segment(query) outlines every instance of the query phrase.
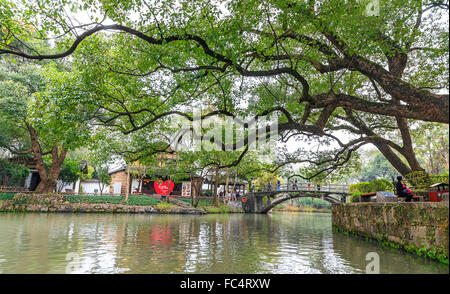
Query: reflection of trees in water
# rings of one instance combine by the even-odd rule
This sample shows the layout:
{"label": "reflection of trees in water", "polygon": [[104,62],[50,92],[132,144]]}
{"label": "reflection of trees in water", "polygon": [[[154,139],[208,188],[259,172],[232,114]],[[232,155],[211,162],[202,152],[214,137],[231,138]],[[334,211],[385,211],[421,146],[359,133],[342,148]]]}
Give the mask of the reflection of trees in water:
{"label": "reflection of trees in water", "polygon": [[246,272],[245,267],[252,263],[246,263],[244,264],[238,263],[242,254],[248,254],[246,247],[246,239],[248,235],[246,220],[242,215],[238,216],[228,216],[216,215],[214,216],[206,216],[192,219],[189,233],[185,249],[186,259],[185,271],[190,272],[204,273],[211,272],[233,273],[238,272]]}
{"label": "reflection of trees in water", "polygon": [[332,234],[330,215],[287,213],[276,213],[269,215],[258,215],[254,214],[193,216],[175,215],[52,214],[8,214],[0,215],[0,260],[7,259],[0,263],[0,269],[5,273],[12,272],[63,273],[67,264],[65,257],[68,252],[79,252],[82,259],[82,270],[86,272],[107,273],[123,272],[136,273],[169,273],[192,272],[198,273],[317,272],[352,272],[365,270],[365,255],[371,251],[379,252],[381,259],[381,272],[429,272],[437,270],[435,266],[427,264],[411,255],[403,255],[394,250],[385,252],[380,248],[365,241],[339,234]]}
{"label": "reflection of trees in water", "polygon": [[25,214],[12,214],[6,213],[1,215],[0,222],[0,260],[5,260],[0,263],[0,268],[3,273],[64,273],[65,267],[67,263],[65,259],[67,253],[77,251],[69,240],[73,239],[77,240],[77,229],[73,230],[74,226],[69,215],[43,214],[23,213]]}
{"label": "reflection of trees in water", "polygon": [[[321,273],[328,272],[326,265],[325,259],[330,257],[328,253],[323,246],[329,243],[330,223],[330,219],[329,215],[315,214],[304,214],[294,213],[277,213],[272,216],[275,225],[277,225],[276,230],[280,232],[283,236],[282,242],[283,246],[279,249],[281,254],[285,254],[289,259],[289,264],[292,269],[290,271],[294,273]],[[288,247],[286,250],[284,247]]]}

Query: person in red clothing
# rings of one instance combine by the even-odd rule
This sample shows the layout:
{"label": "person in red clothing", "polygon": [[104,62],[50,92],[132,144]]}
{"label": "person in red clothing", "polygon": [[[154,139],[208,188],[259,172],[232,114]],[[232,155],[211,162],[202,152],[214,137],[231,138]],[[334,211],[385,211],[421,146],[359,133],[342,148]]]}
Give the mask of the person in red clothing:
{"label": "person in red clothing", "polygon": [[403,182],[402,176],[398,176],[397,179],[398,181],[396,185],[396,189],[398,197],[404,197],[406,198],[405,202],[411,202],[412,196],[413,198],[412,191],[412,190],[406,187],[406,186]]}

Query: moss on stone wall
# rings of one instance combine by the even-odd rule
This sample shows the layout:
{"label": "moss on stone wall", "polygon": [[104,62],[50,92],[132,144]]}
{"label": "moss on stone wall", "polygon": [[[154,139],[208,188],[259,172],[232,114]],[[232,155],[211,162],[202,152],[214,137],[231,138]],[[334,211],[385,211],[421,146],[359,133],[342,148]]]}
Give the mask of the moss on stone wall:
{"label": "moss on stone wall", "polygon": [[435,259],[448,264],[449,248],[449,231],[448,227],[449,207],[448,203],[357,203],[335,204],[332,207],[332,223],[335,230],[341,231],[373,239],[386,246],[397,248],[401,248],[409,252]]}

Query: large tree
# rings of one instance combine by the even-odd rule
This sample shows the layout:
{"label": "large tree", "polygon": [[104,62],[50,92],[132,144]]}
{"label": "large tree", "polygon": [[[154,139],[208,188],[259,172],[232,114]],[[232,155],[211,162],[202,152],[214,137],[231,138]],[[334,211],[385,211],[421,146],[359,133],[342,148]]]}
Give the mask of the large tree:
{"label": "large tree", "polygon": [[[326,1],[231,1],[219,4],[208,1],[165,1],[159,4],[144,0],[126,1],[102,0],[77,3],[53,1],[15,5],[5,1],[0,54],[19,56],[26,59],[60,59],[76,53],[75,60],[86,95],[69,95],[75,102],[79,99],[96,120],[125,134],[137,132],[175,115],[193,119],[183,106],[193,102],[210,104],[214,106],[208,115],[259,115],[277,113],[280,120],[278,131],[286,137],[302,135],[323,137],[338,143],[340,150],[333,152],[318,153],[318,160],[291,158],[285,162],[300,161],[329,164],[328,169],[337,167],[347,160],[355,150],[366,144],[374,144],[401,174],[422,169],[412,148],[408,120],[422,120],[449,124],[448,67],[448,1],[379,1],[379,11],[368,12],[365,2]],[[32,46],[31,39],[36,38],[55,38],[58,47],[50,53]],[[90,13],[92,21],[74,25],[65,8],[79,14]],[[377,131],[382,132],[391,127],[399,130],[402,144],[381,136]],[[330,132],[344,129],[356,136],[346,142]],[[389,122],[394,126],[384,123],[382,128],[370,123],[372,117]]]}
{"label": "large tree", "polygon": [[[112,70],[126,74],[147,76],[164,71],[182,80],[192,72],[205,72],[205,78],[223,73],[233,76],[262,78],[284,76],[288,77],[293,89],[300,88],[297,97],[299,111],[306,104],[308,108],[324,110],[315,126],[320,129],[333,110],[341,106],[365,112],[448,123],[449,94],[432,93],[430,89],[445,89],[448,70],[448,33],[447,29],[448,5],[445,1],[379,1],[379,10],[374,14],[367,14],[367,4],[356,2],[329,1],[325,3],[313,1],[298,2],[292,1],[230,1],[221,5],[203,1],[165,1],[161,3],[150,3],[142,0],[126,1],[102,0],[76,3],[54,1],[38,2],[31,1],[21,5],[4,2],[5,20],[2,24],[3,38],[0,54],[10,54],[36,60],[63,58],[73,53],[82,42],[94,42],[93,35],[101,31],[123,32],[115,43],[128,53],[126,62],[119,57],[108,64],[100,58],[98,62]],[[351,84],[337,86],[337,77],[349,72],[356,72],[365,77],[367,83],[377,83],[394,101],[366,99],[361,93],[350,93]],[[27,44],[28,39],[37,36],[55,38],[60,41],[60,53],[39,52]],[[75,26],[68,15],[63,11],[67,8],[80,13],[92,13],[94,21]],[[24,26],[37,30],[31,34]],[[18,48],[15,44],[19,43],[25,45]],[[109,19],[113,24],[106,24]]]}
{"label": "large tree", "polygon": [[11,65],[1,68],[0,75],[0,148],[4,148],[14,155],[19,156],[31,155],[40,176],[40,182],[36,189],[37,192],[54,192],[57,182],[60,175],[63,162],[69,149],[82,145],[88,139],[86,126],[62,119],[60,112],[45,101],[41,96],[45,89],[45,80],[41,66],[30,64],[17,67]]}

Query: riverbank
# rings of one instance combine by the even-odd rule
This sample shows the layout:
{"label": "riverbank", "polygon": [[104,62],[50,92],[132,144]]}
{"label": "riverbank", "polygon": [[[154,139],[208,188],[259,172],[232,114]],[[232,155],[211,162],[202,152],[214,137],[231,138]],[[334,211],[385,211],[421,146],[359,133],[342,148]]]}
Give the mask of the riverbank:
{"label": "riverbank", "polygon": [[63,212],[67,213],[71,212],[76,213],[145,213],[168,214],[188,214],[203,215],[209,213],[228,213],[235,212],[231,209],[226,209],[219,207],[202,207],[194,208],[190,205],[181,201],[169,199],[169,202],[159,200],[151,197],[132,195],[131,194],[128,201],[124,201],[124,198],[120,196],[96,196],[49,194],[28,194],[19,193],[15,194],[4,194],[0,195],[0,212]]}
{"label": "riverbank", "polygon": [[448,202],[433,203],[429,202],[424,202],[420,203],[357,203],[333,204],[332,209],[332,224],[334,230],[376,240],[383,245],[401,249],[414,253],[420,256],[425,256],[447,264],[449,263],[449,206]]}

